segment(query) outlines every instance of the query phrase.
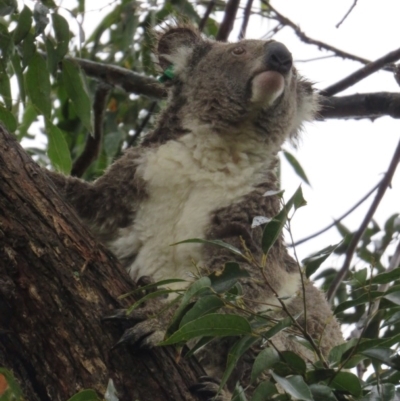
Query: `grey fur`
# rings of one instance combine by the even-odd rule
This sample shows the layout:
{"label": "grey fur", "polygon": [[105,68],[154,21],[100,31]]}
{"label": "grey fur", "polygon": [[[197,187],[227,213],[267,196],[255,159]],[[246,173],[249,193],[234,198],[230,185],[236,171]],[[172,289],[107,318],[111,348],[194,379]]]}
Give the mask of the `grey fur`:
{"label": "grey fur", "polygon": [[[254,152],[259,148],[268,156],[264,166],[265,171],[254,171],[257,177],[249,190],[227,206],[216,203],[208,215],[204,238],[221,239],[241,248],[240,237],[244,239],[248,247],[258,259],[262,254],[261,245],[262,227],[250,228],[253,217],[261,215],[271,217],[279,213],[280,205],[278,198],[262,196],[266,191],[276,189],[275,165],[277,153],[285,139],[297,137],[304,121],[311,120],[317,109],[318,100],[310,83],[298,75],[294,67],[278,76],[276,83],[278,96],[268,105],[253,94],[259,89],[254,84],[255,76],[271,69],[265,54],[273,41],[246,40],[236,43],[221,43],[205,39],[192,27],[180,25],[165,30],[158,35],[158,49],[160,65],[164,69],[173,63],[176,76],[168,82],[169,98],[166,107],[159,117],[155,128],[143,141],[141,146],[129,150],[106,171],[104,175],[92,184],[76,179],[48,172],[54,182],[82,219],[102,241],[111,246],[125,233],[134,231],[140,211],[154,195],[144,172],[148,159],[142,155],[154,154],[171,142],[179,144],[190,135],[208,135],[206,139],[219,137],[225,147],[219,150],[231,161],[233,169],[245,159],[254,160],[257,165],[263,162]],[[333,346],[343,341],[340,328],[322,294],[310,283],[306,283],[307,323],[309,333],[320,342],[324,354]],[[269,254],[266,274],[272,287],[278,291],[286,285],[285,280],[299,274],[297,265],[288,254],[280,237]],[[273,297],[260,272],[238,260],[251,273],[251,279],[242,281],[245,298],[255,301],[253,306]],[[207,271],[217,271],[234,258],[232,254],[220,248],[203,246],[200,253],[200,263]],[[224,367],[227,348],[219,341],[218,350],[204,351],[200,356],[207,370],[220,375]],[[135,263],[145,243],[139,243],[117,255],[126,266],[131,268],[132,277],[137,278]],[[153,319],[151,324],[142,323],[130,330],[134,338],[142,337],[145,330],[154,334],[145,341],[151,346],[150,338],[161,338],[156,332],[164,329],[165,321],[156,325]],[[278,348],[305,351],[283,333],[273,338]],[[302,292],[299,286],[288,306],[295,315],[303,309]],[[187,189],[177,186],[176,197],[171,196],[165,206],[165,213],[182,207],[177,203],[181,192]],[[211,170],[210,166],[218,161],[215,157],[209,163],[204,160],[195,160],[198,172]],[[171,273],[168,266],[160,265],[156,273],[165,278]],[[244,362],[239,375],[246,377],[251,365]],[[215,174],[232,174],[228,167],[215,170]],[[148,228],[151,237],[159,227]],[[284,86],[281,94],[279,85],[283,77]],[[311,360],[316,358],[309,352],[305,356]],[[268,95],[275,96],[275,92],[267,88]],[[178,246],[173,252],[183,252]],[[176,226],[172,221],[171,234]],[[192,187],[196,189],[196,183],[191,183]],[[190,199],[190,193],[183,198]],[[147,266],[140,266],[145,272]]]}

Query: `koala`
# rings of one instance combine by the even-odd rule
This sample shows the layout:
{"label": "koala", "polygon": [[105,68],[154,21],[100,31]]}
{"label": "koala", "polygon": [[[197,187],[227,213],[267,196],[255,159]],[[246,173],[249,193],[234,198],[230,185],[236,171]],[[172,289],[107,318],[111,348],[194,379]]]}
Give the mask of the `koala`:
{"label": "koala", "polygon": [[[259,271],[225,249],[197,243],[169,245],[190,238],[219,239],[242,249],[243,242],[256,258],[261,258],[262,227],[250,228],[254,216],[274,217],[280,211],[280,200],[275,196],[263,196],[266,192],[277,189],[275,170],[278,152],[285,140],[297,137],[305,121],[311,121],[318,109],[318,98],[309,82],[301,77],[293,65],[292,55],[284,45],[276,41],[244,40],[237,43],[222,43],[205,38],[192,26],[178,25],[167,28],[157,35],[157,53],[159,64],[164,71],[173,68],[173,76],[164,83],[169,91],[166,106],[159,116],[154,130],[145,137],[139,146],[128,149],[102,176],[92,183],[50,172],[51,179],[85,224],[119,259],[134,280],[148,275],[155,281],[171,278],[187,278],[196,272],[196,266],[214,272],[222,270],[226,262],[236,259],[243,269],[247,269],[250,277],[242,280],[244,299],[252,301],[259,312],[267,309],[279,303]],[[271,286],[285,301],[291,313],[300,315],[298,322],[305,325],[300,275],[296,262],[289,256],[281,236],[269,252],[265,273]],[[307,329],[311,336],[319,340],[323,352],[327,354],[331,347],[342,342],[340,328],[323,295],[310,282],[306,282]],[[162,339],[166,321],[154,320],[141,322],[129,330],[130,338],[150,347]],[[209,376],[221,377],[228,349],[221,341],[217,347],[199,356]],[[283,350],[298,350],[300,346],[282,333],[272,339],[277,348]],[[206,381],[196,388],[206,393],[219,386]],[[247,377],[252,364],[243,364],[237,378]],[[171,288],[183,288],[180,284],[170,284]],[[221,399],[229,399],[229,389]],[[309,361],[316,358],[309,352]],[[140,313],[147,314],[145,307]]]}

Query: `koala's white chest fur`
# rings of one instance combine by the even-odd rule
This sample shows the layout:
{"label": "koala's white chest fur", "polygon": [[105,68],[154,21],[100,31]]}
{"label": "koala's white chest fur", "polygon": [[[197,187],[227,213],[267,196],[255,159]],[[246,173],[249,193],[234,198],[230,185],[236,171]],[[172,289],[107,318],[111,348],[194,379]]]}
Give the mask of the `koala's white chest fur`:
{"label": "koala's white chest fur", "polygon": [[263,149],[259,142],[252,138],[230,138],[229,142],[214,133],[197,133],[184,136],[177,140],[170,141],[155,149],[150,149],[143,155],[143,160],[138,169],[138,173],[145,181],[149,197],[140,204],[133,226],[120,230],[118,239],[109,246],[120,259],[136,254],[135,258],[129,269],[130,276],[135,279],[143,275],[151,275],[156,281],[167,278],[188,278],[187,272],[196,271],[193,262],[202,267],[200,244],[182,244],[171,247],[173,243],[192,238],[204,238],[213,211],[239,201],[242,197],[252,191],[255,185],[263,181],[265,172],[273,157],[271,150]]}

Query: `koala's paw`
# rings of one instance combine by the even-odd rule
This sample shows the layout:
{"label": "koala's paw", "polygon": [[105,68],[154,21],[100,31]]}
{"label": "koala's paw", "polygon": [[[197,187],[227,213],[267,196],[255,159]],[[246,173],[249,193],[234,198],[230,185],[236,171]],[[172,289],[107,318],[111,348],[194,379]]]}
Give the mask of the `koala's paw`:
{"label": "koala's paw", "polygon": [[220,381],[212,377],[207,376],[203,376],[199,378],[199,382],[191,386],[190,389],[193,393],[195,393],[203,399],[209,401],[227,401],[231,400],[231,395],[226,391],[222,389],[222,390],[218,392],[220,385]]}
{"label": "koala's paw", "polygon": [[[120,340],[114,345],[113,349],[123,344],[129,343],[140,348],[152,348],[164,339],[165,333],[165,323],[160,320],[159,318],[155,317],[163,306],[163,303],[158,299],[151,299],[133,311],[128,315],[126,309],[115,310],[110,314],[106,316],[102,319],[103,321],[115,323],[121,326],[125,331]],[[138,280],[139,287],[152,283],[151,278],[144,276]],[[150,292],[154,289],[150,289]]]}

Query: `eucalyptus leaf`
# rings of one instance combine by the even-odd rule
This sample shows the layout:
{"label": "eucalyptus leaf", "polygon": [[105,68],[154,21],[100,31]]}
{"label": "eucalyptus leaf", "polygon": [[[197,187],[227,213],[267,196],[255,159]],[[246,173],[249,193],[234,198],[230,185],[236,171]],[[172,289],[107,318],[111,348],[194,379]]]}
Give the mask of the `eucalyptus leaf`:
{"label": "eucalyptus leaf", "polygon": [[360,380],[353,373],[340,371],[335,375],[333,379],[330,383],[330,387],[337,390],[348,393],[356,397],[358,397],[361,395],[362,391]]}
{"label": "eucalyptus leaf", "polygon": [[199,299],[194,305],[183,317],[180,323],[180,327],[191,321],[196,319],[204,315],[212,313],[216,311],[222,307],[224,303],[218,296],[214,295],[209,295]]}
{"label": "eucalyptus leaf", "polygon": [[308,277],[310,277],[331,254],[339,245],[341,245],[342,241],[337,244],[333,245],[331,245],[319,251],[314,253],[308,257],[302,260],[302,263],[305,269],[306,275]]}
{"label": "eucalyptus leaf", "polygon": [[14,44],[18,44],[26,37],[29,32],[32,25],[32,12],[29,7],[25,5],[20,14],[18,20],[17,25],[14,31],[13,32],[13,36]]}
{"label": "eucalyptus leaf", "polygon": [[183,342],[185,342],[193,338],[205,336],[219,337],[234,336],[249,334],[251,333],[251,328],[246,319],[238,315],[218,314],[208,314],[190,322],[180,328],[165,340],[158,345],[163,346]]}
{"label": "eucalyptus leaf", "polygon": [[270,398],[274,395],[278,393],[278,391],[276,387],[272,382],[268,381],[261,382],[258,386],[254,391],[251,401],[264,401]]}
{"label": "eucalyptus leaf", "polygon": [[99,398],[97,394],[94,390],[83,390],[71,397],[68,401],[102,401],[102,398]]}
{"label": "eucalyptus leaf", "polygon": [[16,119],[12,113],[8,110],[2,106],[0,104],[0,122],[6,127],[8,131],[13,132],[15,131],[17,127],[17,123]]}
{"label": "eucalyptus leaf", "polygon": [[70,60],[64,59],[62,63],[62,74],[65,87],[67,93],[72,102],[73,108],[85,127],[89,132],[93,132],[91,116],[91,103],[80,69],[76,63]]}
{"label": "eucalyptus leaf", "polygon": [[58,127],[54,125],[48,120],[46,120],[46,131],[48,138],[48,150],[47,152],[53,166],[59,171],[65,174],[69,174],[71,170],[72,164],[70,152],[62,132]]}
{"label": "eucalyptus leaf", "polygon": [[35,53],[30,60],[26,76],[27,91],[32,103],[40,113],[49,119],[51,112],[51,106],[50,85],[49,72],[45,61],[42,56],[37,53]]}
{"label": "eucalyptus leaf", "polygon": [[174,246],[182,244],[191,243],[197,243],[213,245],[221,247],[229,250],[233,253],[244,257],[243,253],[237,248],[231,245],[230,244],[220,240],[207,240],[196,238],[192,238],[194,239],[189,239],[171,244],[171,246]]}
{"label": "eucalyptus leaf", "polygon": [[229,351],[228,355],[226,368],[223,374],[220,385],[219,390],[220,390],[224,387],[237,364],[241,356],[253,345],[259,340],[259,338],[247,335],[238,340]]}
{"label": "eucalyptus leaf", "polygon": [[214,272],[208,276],[211,281],[212,288],[218,293],[222,293],[227,291],[233,287],[237,282],[239,278],[246,278],[251,276],[245,269],[240,267],[238,263],[232,262],[226,262],[223,270],[221,271]]}
{"label": "eucalyptus leaf", "polygon": [[268,347],[262,350],[257,356],[254,362],[252,367],[251,378],[251,383],[258,379],[261,374],[266,370],[271,368],[280,361],[279,353],[273,348]]}
{"label": "eucalyptus leaf", "polygon": [[282,387],[284,391],[296,399],[301,400],[310,401],[314,401],[311,392],[309,388],[302,377],[302,376],[295,375],[285,378],[280,376],[273,372],[271,372],[272,376],[277,383]]}
{"label": "eucalyptus leaf", "polygon": [[307,184],[311,186],[308,178],[304,170],[299,162],[295,157],[295,156],[287,151],[283,151],[283,155],[284,155],[286,159],[299,177]]}
{"label": "eucalyptus leaf", "polygon": [[33,14],[33,17],[35,21],[35,30],[36,36],[37,36],[44,32],[45,29],[49,22],[49,18],[47,16],[49,12],[49,10],[43,2],[35,2]]}

